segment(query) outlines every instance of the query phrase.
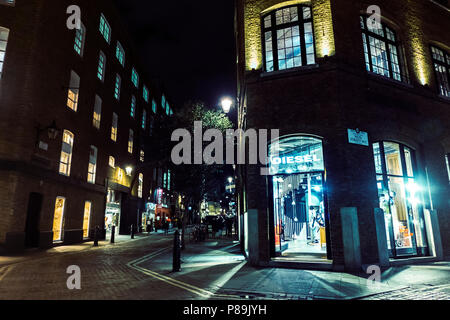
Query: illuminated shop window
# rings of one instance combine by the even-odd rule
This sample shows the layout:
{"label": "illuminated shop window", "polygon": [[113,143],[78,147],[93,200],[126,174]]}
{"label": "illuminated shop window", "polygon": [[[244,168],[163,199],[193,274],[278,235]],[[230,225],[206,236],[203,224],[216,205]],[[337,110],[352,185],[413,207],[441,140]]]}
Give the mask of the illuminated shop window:
{"label": "illuminated shop window", "polygon": [[121,88],[121,79],[119,75],[117,73],[116,77],[114,93],[114,97],[118,100],[120,100]]}
{"label": "illuminated shop window", "polygon": [[95,97],[95,101],[93,117],[93,125],[96,129],[100,129],[101,122],[102,106],[102,100],[97,94]]}
{"label": "illuminated shop window", "polygon": [[141,126],[144,131],[146,129],[147,117],[147,113],[145,109],[143,110],[142,121]]}
{"label": "illuminated shop window", "polygon": [[70,79],[68,91],[67,106],[71,109],[76,112],[78,107],[79,94],[80,84],[80,77],[73,71],[71,71],[71,77]]}
{"label": "illuminated shop window", "polygon": [[100,20],[99,31],[103,36],[105,40],[109,43],[110,43],[111,35],[111,28],[104,15],[102,14],[101,13]]}
{"label": "illuminated shop window", "polygon": [[82,58],[84,51],[85,40],[86,34],[86,29],[83,23],[81,23],[81,27],[80,29],[76,29],[75,38],[74,49]]}
{"label": "illuminated shop window", "polygon": [[111,140],[115,142],[117,142],[118,132],[118,115],[115,113],[113,113],[112,123],[111,134]]}
{"label": "illuminated shop window", "polygon": [[312,12],[309,6],[296,5],[279,9],[270,13],[262,18],[262,31],[264,43],[263,47],[265,67],[266,72],[289,69],[306,65],[311,65],[315,64],[315,44],[313,28]]}
{"label": "illuminated shop window", "polygon": [[92,204],[90,201],[86,201],[85,204],[83,222],[83,238],[85,239],[89,237],[90,220],[91,214]]}
{"label": "illuminated shop window", "polygon": [[133,67],[132,72],[132,82],[137,89],[139,85],[139,76],[136,70]]}
{"label": "illuminated shop window", "polygon": [[95,146],[91,146],[90,151],[89,161],[88,172],[88,177],[87,179],[89,183],[94,184],[95,184],[96,172],[97,162],[97,158],[98,150]]}
{"label": "illuminated shop window", "polygon": [[132,154],[133,153],[134,145],[134,131],[130,129],[129,132],[128,149],[128,153]]}
{"label": "illuminated shop window", "polygon": [[424,228],[422,188],[417,184],[416,177],[416,171],[415,152],[409,147],[393,142],[385,142],[373,143],[373,148],[375,163],[380,208],[384,210],[386,225],[386,231],[388,243],[388,248],[392,257],[412,256],[420,254],[418,248],[423,248],[427,246]]}
{"label": "illuminated shop window", "polygon": [[106,65],[106,58],[105,54],[101,51],[100,50],[99,58],[97,74],[97,76],[102,82],[104,81]]}
{"label": "illuminated shop window", "polygon": [[384,24],[380,24],[377,26],[372,26],[372,21],[365,17],[361,16],[360,21],[366,66],[367,71],[372,72],[399,81],[405,81],[406,77],[403,68],[400,48],[396,33]]}
{"label": "illuminated shop window", "polygon": [[143,89],[143,97],[144,99],[148,104],[149,100],[149,92],[146,86],[144,86]]}
{"label": "illuminated shop window", "polygon": [[446,164],[448,176],[449,182],[450,184],[450,154],[447,154],[446,157]]}
{"label": "illuminated shop window", "polygon": [[431,48],[432,54],[432,58],[434,66],[437,81],[439,88],[439,93],[444,96],[450,97],[450,54],[436,47],[432,46]]}
{"label": "illuminated shop window", "polygon": [[130,114],[133,119],[135,117],[136,109],[136,98],[133,94],[132,96],[131,101],[131,109]]}
{"label": "illuminated shop window", "polygon": [[59,173],[66,176],[70,176],[73,147],[74,141],[74,134],[69,131],[64,129],[62,146],[60,160]]}
{"label": "illuminated shop window", "polygon": [[0,5],[4,5],[15,6],[15,0],[0,0]]}
{"label": "illuminated shop window", "polygon": [[117,41],[116,52],[116,57],[121,65],[124,66],[125,64],[125,52],[122,46],[119,41]]}
{"label": "illuminated shop window", "polygon": [[65,205],[66,199],[63,197],[57,197],[56,199],[54,212],[53,225],[52,232],[53,230],[53,241],[60,241],[62,240],[63,232],[63,225],[64,217]]}
{"label": "illuminated shop window", "polygon": [[139,174],[138,191],[138,197],[141,198],[143,197],[143,189],[144,177],[142,173]]}

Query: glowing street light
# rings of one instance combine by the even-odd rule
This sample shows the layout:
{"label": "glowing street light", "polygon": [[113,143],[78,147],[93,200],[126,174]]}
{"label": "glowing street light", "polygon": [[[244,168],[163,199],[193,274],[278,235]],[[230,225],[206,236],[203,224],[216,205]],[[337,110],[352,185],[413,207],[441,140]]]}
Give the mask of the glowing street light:
{"label": "glowing street light", "polygon": [[133,168],[131,166],[127,166],[125,170],[127,175],[130,176],[131,176]]}
{"label": "glowing street light", "polygon": [[227,114],[229,113],[233,104],[233,101],[229,98],[223,98],[221,102],[221,104],[223,111]]}
{"label": "glowing street light", "polygon": [[228,181],[231,185],[233,181],[233,179],[234,178],[230,177],[229,176]]}

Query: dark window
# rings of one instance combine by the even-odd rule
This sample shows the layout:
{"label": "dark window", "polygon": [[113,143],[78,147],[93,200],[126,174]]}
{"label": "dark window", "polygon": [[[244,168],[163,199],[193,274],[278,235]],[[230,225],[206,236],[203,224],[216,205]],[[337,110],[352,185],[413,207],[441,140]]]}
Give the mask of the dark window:
{"label": "dark window", "polygon": [[313,29],[312,12],[309,6],[296,5],[279,9],[268,14],[262,18],[262,30],[265,70],[268,72],[293,68],[302,66],[315,64],[315,46]]}
{"label": "dark window", "polygon": [[361,16],[360,18],[366,66],[367,71],[372,72],[399,81],[405,81],[406,79],[405,73],[401,62],[401,53],[399,43],[395,31],[383,24],[372,24],[372,21],[368,18]]}
{"label": "dark window", "polygon": [[432,46],[431,48],[432,58],[436,76],[437,82],[439,89],[439,93],[444,96],[450,97],[450,54],[436,47]]}

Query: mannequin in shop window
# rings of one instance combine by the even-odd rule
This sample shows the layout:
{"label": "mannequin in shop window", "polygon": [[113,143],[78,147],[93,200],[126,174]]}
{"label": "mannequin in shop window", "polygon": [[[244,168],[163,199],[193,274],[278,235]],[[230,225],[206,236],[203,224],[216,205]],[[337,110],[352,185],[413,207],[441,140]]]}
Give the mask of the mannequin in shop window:
{"label": "mannequin in shop window", "polygon": [[311,229],[312,231],[311,244],[318,244],[320,239],[320,228],[325,226],[325,225],[322,214],[320,211],[320,207],[318,206],[311,206],[310,208],[312,220],[311,218]]}

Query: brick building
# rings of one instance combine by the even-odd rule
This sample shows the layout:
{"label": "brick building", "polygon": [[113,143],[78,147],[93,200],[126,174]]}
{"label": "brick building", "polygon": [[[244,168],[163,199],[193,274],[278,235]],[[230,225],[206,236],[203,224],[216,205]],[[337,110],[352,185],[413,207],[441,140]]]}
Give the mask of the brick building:
{"label": "brick building", "polygon": [[[238,81],[239,127],[243,129],[280,129],[280,138],[268,147],[270,176],[260,175],[261,165],[241,166],[238,171],[240,228],[242,246],[252,263],[258,265],[283,265],[294,262],[301,267],[347,269],[358,268],[363,264],[380,264],[384,266],[412,261],[438,259],[450,254],[450,189],[449,185],[450,121],[450,37],[448,33],[450,18],[449,1],[407,0],[345,1],[333,0],[289,1],[269,0],[237,0],[236,5],[236,34],[238,53]],[[380,9],[380,23],[369,9],[373,4]]]}
{"label": "brick building", "polygon": [[[146,161],[147,156],[157,151],[147,142],[157,121],[166,121],[173,113],[161,84],[145,75],[126,30],[115,7],[108,1],[95,1],[1,0],[0,6],[0,104],[2,111],[0,119],[0,245],[11,251],[19,251],[26,247],[48,248],[56,244],[73,244],[91,238],[97,225],[103,231],[102,236],[116,224],[119,234],[129,234],[131,225],[136,230],[144,219],[154,212],[155,207],[147,204],[154,202],[157,193],[160,207],[166,202],[171,189],[170,172],[164,168],[153,168]],[[67,8],[76,4],[81,10],[81,28],[69,30]]]}

